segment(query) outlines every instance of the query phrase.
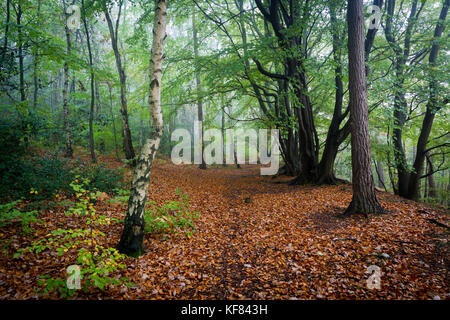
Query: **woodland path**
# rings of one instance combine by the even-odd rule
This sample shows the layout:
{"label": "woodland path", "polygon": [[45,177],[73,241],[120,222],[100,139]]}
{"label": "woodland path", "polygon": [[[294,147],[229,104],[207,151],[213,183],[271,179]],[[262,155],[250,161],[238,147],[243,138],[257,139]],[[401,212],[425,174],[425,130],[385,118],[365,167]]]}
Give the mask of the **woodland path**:
{"label": "woodland path", "polygon": [[[176,187],[189,197],[190,209],[202,213],[195,223],[197,229],[190,238],[174,234],[145,235],[145,253],[138,259],[126,258],[126,268],[120,272],[135,283],[135,287],[111,287],[103,291],[93,289],[87,293],[77,292],[76,299],[316,299],[429,299],[438,295],[442,299],[450,299],[448,274],[449,266],[448,236],[443,229],[429,222],[428,217],[449,224],[447,214],[386,193],[379,193],[379,198],[389,214],[368,219],[358,215],[343,219],[337,217],[348,205],[352,196],[351,185],[329,186],[290,186],[276,181],[290,179],[259,176],[258,166],[246,166],[242,169],[216,167],[201,170],[194,166],[175,166],[168,161],[158,160],[152,170],[152,179],[148,198],[162,205],[165,201],[177,200]],[[55,259],[52,252],[38,256],[29,255],[17,261],[2,254],[0,262],[0,297],[11,299],[36,298],[36,276],[42,274],[64,277],[66,267],[74,262],[74,258]],[[76,227],[76,221],[69,220],[62,209],[58,211],[42,211],[41,216],[47,227],[37,226],[36,234],[47,234],[50,228]],[[119,219],[123,219],[127,203],[111,203],[106,199],[96,203],[97,212]],[[380,266],[382,273],[380,290],[371,290],[366,287],[367,269],[371,265]],[[106,236],[104,245],[113,247],[118,242],[123,226],[119,223],[105,227]],[[15,231],[11,229],[3,236],[13,238],[12,249],[29,240],[14,235]],[[111,167],[123,165],[110,159],[101,159]]]}
{"label": "woodland path", "polygon": [[[177,186],[190,197],[191,208],[202,213],[196,224],[198,229],[191,239],[173,239],[166,241],[148,236],[146,244],[147,253],[138,260],[146,267],[150,282],[145,284],[135,297],[147,296],[157,298],[186,298],[249,299],[330,298],[429,298],[438,294],[443,298],[448,291],[448,251],[437,249],[438,239],[431,237],[444,231],[424,220],[432,216],[443,221],[444,216],[420,205],[386,193],[378,194],[384,206],[392,212],[388,215],[367,220],[363,217],[338,218],[351,200],[351,185],[317,187],[313,186],[295,187],[277,183],[280,179],[260,176],[258,166],[246,166],[242,169],[226,168],[211,168],[201,171],[195,166],[176,166],[167,163],[155,166],[149,198],[158,202],[169,199]],[[372,264],[379,265],[384,273],[381,290],[369,290],[366,285],[367,267]]]}

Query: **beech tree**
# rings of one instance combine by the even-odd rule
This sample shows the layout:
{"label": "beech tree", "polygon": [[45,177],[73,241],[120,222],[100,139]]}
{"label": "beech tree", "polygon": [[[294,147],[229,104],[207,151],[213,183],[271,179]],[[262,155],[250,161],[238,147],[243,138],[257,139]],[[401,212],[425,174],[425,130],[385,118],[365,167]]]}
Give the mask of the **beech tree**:
{"label": "beech tree", "polygon": [[140,256],[143,252],[143,244],[145,232],[145,208],[147,197],[148,188],[150,183],[150,173],[152,164],[158,150],[163,130],[163,118],[161,108],[161,85],[164,42],[166,35],[166,0],[157,0],[155,11],[155,18],[153,30],[153,42],[151,54],[150,69],[149,113],[152,120],[151,125],[152,133],[143,146],[138,157],[131,188],[127,211],[123,230],[120,241],[116,248],[121,252],[134,257]]}
{"label": "beech tree", "polygon": [[369,125],[367,103],[367,96],[365,63],[364,44],[364,25],[363,0],[348,0],[347,16],[348,26],[348,43],[349,77],[350,111],[352,174],[353,198],[345,213],[347,215],[355,213],[362,213],[366,215],[370,213],[380,214],[384,212],[376,197],[376,191],[372,173],[371,162],[372,164],[369,134]]}

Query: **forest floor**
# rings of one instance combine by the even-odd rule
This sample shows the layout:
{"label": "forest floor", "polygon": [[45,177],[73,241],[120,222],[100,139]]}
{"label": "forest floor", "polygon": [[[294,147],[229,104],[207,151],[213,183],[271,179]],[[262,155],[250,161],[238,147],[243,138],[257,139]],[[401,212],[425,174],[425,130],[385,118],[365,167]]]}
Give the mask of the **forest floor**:
{"label": "forest floor", "polygon": [[[176,166],[167,161],[159,160],[153,165],[149,199],[161,204],[169,200],[174,200],[176,187],[189,196],[190,208],[202,214],[195,222],[196,230],[191,238],[176,235],[146,235],[144,255],[137,259],[127,258],[121,274],[135,283],[134,287],[119,286],[76,293],[74,299],[434,299],[450,299],[449,277],[450,257],[448,248],[448,230],[432,223],[429,218],[449,225],[449,214],[384,192],[378,192],[379,199],[389,213],[367,219],[362,216],[338,218],[348,205],[352,196],[351,185],[327,186],[289,186],[283,182],[289,178],[260,176],[258,166],[245,166],[241,169],[227,168],[212,168],[201,170],[194,166]],[[76,220],[64,214],[65,207],[42,210],[39,218],[46,223],[34,225],[34,236],[24,236],[14,225],[0,230],[0,299],[34,299],[39,297],[34,289],[38,287],[36,276],[46,274],[65,278],[66,266],[74,263],[75,258],[69,254],[59,257],[49,250],[38,254],[26,254],[13,260],[12,255],[19,248],[57,228],[76,227]],[[127,203],[109,203],[106,198],[96,203],[96,212],[119,219],[123,219]],[[116,245],[123,227],[120,222],[102,229],[106,234],[103,245],[112,247]],[[372,265],[380,266],[381,272],[381,289],[369,289],[366,282],[372,272],[367,269]],[[120,167],[124,165],[111,158],[100,158],[111,167]],[[58,298],[53,294],[43,298]]]}

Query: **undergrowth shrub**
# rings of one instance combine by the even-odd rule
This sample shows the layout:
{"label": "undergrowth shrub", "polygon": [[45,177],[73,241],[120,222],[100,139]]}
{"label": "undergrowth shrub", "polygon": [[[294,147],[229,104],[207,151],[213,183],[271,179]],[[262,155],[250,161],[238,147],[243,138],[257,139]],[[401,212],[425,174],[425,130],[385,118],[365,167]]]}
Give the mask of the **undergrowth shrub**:
{"label": "undergrowth shrub", "polygon": [[43,156],[37,156],[30,158],[22,158],[0,164],[0,171],[2,182],[0,189],[1,198],[8,200],[22,198],[37,201],[51,198],[57,193],[64,193],[68,195],[72,195],[73,191],[70,185],[76,175],[81,174],[89,179],[89,189],[102,192],[113,193],[114,189],[121,188],[123,185],[122,181],[123,175],[123,170],[113,170],[97,164],[87,164],[81,161],[71,161],[67,159],[58,158],[57,155],[47,154]]}
{"label": "undergrowth shrub", "polygon": [[41,222],[37,217],[38,213],[37,211],[23,212],[16,208],[17,204],[21,202],[21,199],[16,201],[4,204],[0,204],[0,228],[17,222],[21,224],[22,228],[22,232],[26,234],[31,232],[30,224],[37,223]]}
{"label": "undergrowth shrub", "polygon": [[189,197],[181,192],[179,188],[176,189],[176,194],[180,199],[177,201],[168,201],[160,207],[153,201],[149,201],[149,204],[153,206],[146,210],[145,221],[146,219],[146,231],[153,233],[174,233],[183,234],[187,237],[191,237],[195,229],[194,221],[200,216],[199,212],[189,210]]}
{"label": "undergrowth shrub", "polygon": [[[117,285],[124,284],[128,286],[134,285],[127,278],[113,275],[126,266],[121,261],[126,257],[114,248],[108,248],[102,245],[101,240],[106,236],[98,227],[108,225],[116,220],[97,214],[94,205],[98,193],[89,190],[90,180],[76,175],[74,180],[70,185],[77,200],[74,207],[69,208],[65,215],[76,215],[84,218],[85,228],[71,229],[57,229],[50,232],[44,237],[34,242],[29,246],[18,250],[13,257],[18,258],[27,253],[39,254],[47,250],[54,250],[61,256],[69,252],[76,252],[76,262],[80,272],[80,289],[86,291],[93,287],[103,290],[109,285]],[[71,298],[77,289],[69,287],[66,279],[43,274],[39,279],[38,284],[42,286],[39,291],[41,295],[55,292],[64,298]]]}

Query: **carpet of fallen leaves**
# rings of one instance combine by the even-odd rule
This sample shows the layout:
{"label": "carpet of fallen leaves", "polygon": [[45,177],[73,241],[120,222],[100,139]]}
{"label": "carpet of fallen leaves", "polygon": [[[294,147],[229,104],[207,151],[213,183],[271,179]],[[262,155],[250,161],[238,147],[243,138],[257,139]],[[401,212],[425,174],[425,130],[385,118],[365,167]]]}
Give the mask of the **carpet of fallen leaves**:
{"label": "carpet of fallen leaves", "polygon": [[[145,241],[145,254],[137,259],[127,258],[121,274],[130,278],[136,285],[130,288],[124,286],[110,287],[103,291],[93,289],[86,293],[78,291],[74,299],[435,299],[450,299],[449,274],[448,231],[426,219],[432,219],[448,224],[447,213],[379,191],[378,197],[389,214],[367,218],[360,216],[338,218],[351,201],[351,185],[327,186],[290,186],[284,183],[288,178],[276,178],[260,176],[258,166],[246,166],[242,169],[226,168],[212,168],[201,170],[194,166],[176,166],[160,159],[153,167],[149,198],[160,204],[174,199],[177,186],[190,197],[191,209],[202,213],[196,224],[197,230],[190,239],[177,235],[147,235]],[[76,260],[74,255],[57,256],[55,252],[46,251],[38,255],[27,254],[20,258],[12,259],[13,252],[57,228],[77,228],[77,218],[65,216],[63,208],[42,211],[40,217],[46,224],[35,225],[34,236],[23,236],[15,225],[0,229],[1,244],[10,238],[10,246],[0,251],[0,299],[29,299],[42,298],[36,294],[37,276],[47,274],[55,277],[65,277],[65,268]],[[111,204],[103,200],[96,203],[97,212],[120,220],[124,217],[126,203]],[[371,264],[381,267],[381,289],[367,289],[366,281],[370,275],[366,270]],[[101,231],[108,233],[104,245],[113,247],[118,241],[122,230],[122,224],[114,224]],[[122,166],[119,162],[107,158],[109,166]],[[55,295],[43,298],[59,298]]]}

